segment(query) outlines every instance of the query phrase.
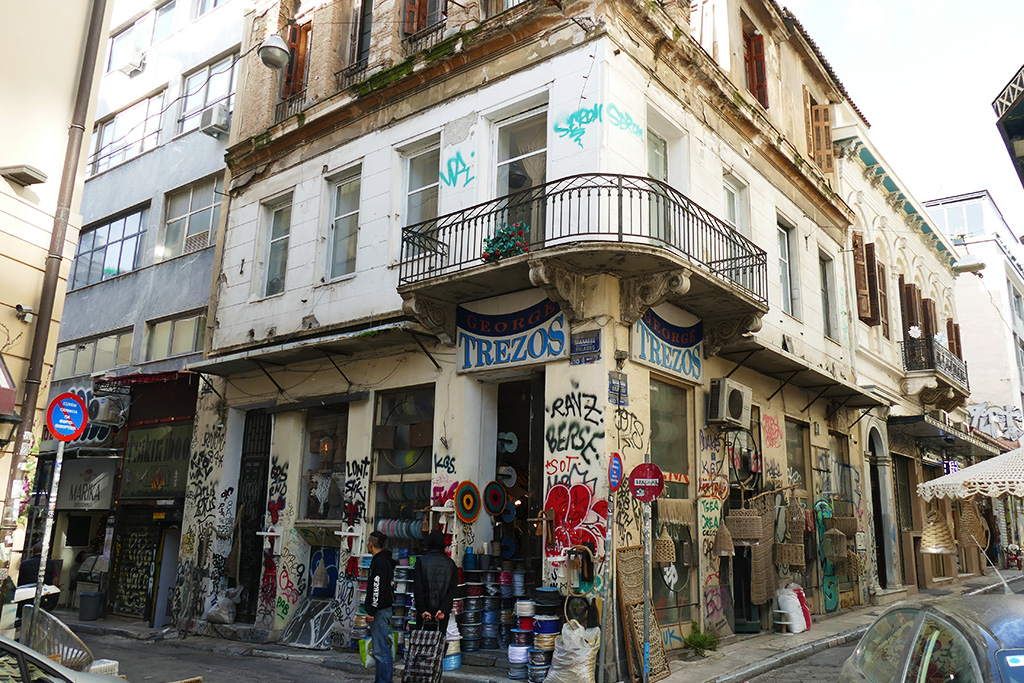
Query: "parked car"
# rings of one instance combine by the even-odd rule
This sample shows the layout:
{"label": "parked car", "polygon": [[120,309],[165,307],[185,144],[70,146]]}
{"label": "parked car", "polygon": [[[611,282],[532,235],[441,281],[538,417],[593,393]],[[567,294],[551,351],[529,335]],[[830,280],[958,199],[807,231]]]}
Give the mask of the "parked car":
{"label": "parked car", "polygon": [[22,644],[0,635],[0,679],[6,683],[125,683],[125,679],[116,676],[75,671],[53,661],[44,655]]}
{"label": "parked car", "polygon": [[929,603],[916,601],[903,602],[891,607],[871,625],[842,669],[839,683],[940,683],[1024,683],[1024,595],[983,595],[979,596],[951,598]]}

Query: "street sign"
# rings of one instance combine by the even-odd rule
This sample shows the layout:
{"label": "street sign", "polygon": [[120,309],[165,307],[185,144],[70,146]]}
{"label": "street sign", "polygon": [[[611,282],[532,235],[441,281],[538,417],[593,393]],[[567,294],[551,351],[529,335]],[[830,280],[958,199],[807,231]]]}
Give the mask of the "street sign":
{"label": "street sign", "polygon": [[657,498],[663,491],[665,482],[663,474],[659,467],[651,463],[642,463],[634,468],[629,477],[629,486],[635,498],[642,502],[649,502]]}
{"label": "street sign", "polygon": [[618,490],[621,484],[623,476],[623,466],[622,461],[618,453],[613,453],[610,459],[608,468],[610,489],[613,493]]}
{"label": "street sign", "polygon": [[79,437],[85,430],[88,420],[88,413],[86,405],[80,397],[72,393],[65,393],[56,397],[48,406],[46,415],[47,427],[55,439],[64,442],[72,441]]}

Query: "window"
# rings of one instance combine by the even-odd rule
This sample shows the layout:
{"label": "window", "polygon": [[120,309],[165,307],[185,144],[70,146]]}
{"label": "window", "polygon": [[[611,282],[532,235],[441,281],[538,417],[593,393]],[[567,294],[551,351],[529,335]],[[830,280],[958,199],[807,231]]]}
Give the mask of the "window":
{"label": "window", "polygon": [[1024,342],[1016,335],[1014,335],[1020,381],[1024,384]]}
{"label": "window", "polygon": [[731,174],[725,174],[723,178],[723,218],[734,230],[749,238],[749,225],[746,201],[746,189],[744,184]]}
{"label": "window", "polygon": [[838,339],[838,327],[836,317],[836,291],[833,259],[824,253],[819,253],[819,271],[821,283],[821,297],[823,324],[823,332],[828,338]]}
{"label": "window", "polygon": [[327,278],[332,279],[355,272],[356,264],[357,240],[359,224],[359,209],[361,182],[360,176],[356,174],[336,183],[332,197],[332,211],[331,222],[328,229]]}
{"label": "window", "polygon": [[[689,475],[689,450],[687,446],[687,410],[688,392],[684,388],[654,379],[650,380],[650,445],[651,461],[665,471],[682,475],[684,481]],[[670,497],[680,499],[689,498],[688,485],[675,480],[668,483]]]}
{"label": "window", "polygon": [[269,238],[267,250],[263,296],[271,296],[284,291],[290,231],[291,209],[290,198],[286,204],[268,207],[269,217]]}
{"label": "window", "polygon": [[376,415],[372,438],[372,445],[376,461],[375,478],[398,475],[394,478],[406,478],[410,475],[422,475],[428,481],[433,468],[432,456],[433,436],[434,397],[435,390],[432,386],[385,392],[377,394]]}
{"label": "window", "polygon": [[796,255],[792,238],[796,229],[779,222],[777,232],[777,237],[779,257],[779,277],[782,308],[785,313],[797,317],[797,306],[798,300],[796,274],[794,263]]}
{"label": "window", "polygon": [[436,218],[438,214],[438,195],[440,180],[440,155],[439,148],[435,147],[410,155],[407,160],[407,172],[406,225],[413,225]]}
{"label": "window", "polygon": [[206,323],[205,313],[188,317],[157,322],[148,324],[148,339],[146,357],[147,361],[196,352],[202,350]]}
{"label": "window", "polygon": [[302,483],[303,493],[303,503],[299,518],[318,520],[323,519],[342,520],[344,516],[348,414],[347,404],[341,404],[337,407],[309,409],[306,413],[306,425],[305,429],[307,448],[303,456],[304,462]]}
{"label": "window", "polygon": [[174,12],[176,4],[176,0],[172,0],[157,8],[155,17],[152,43],[154,44],[161,41],[173,32],[174,24]]}
{"label": "window", "polygon": [[[887,286],[887,275],[885,267],[880,261],[876,261],[876,282],[878,294],[879,310],[879,316],[882,334],[885,339],[890,339],[889,307]],[[874,253],[872,249],[872,257]]]}
{"label": "window", "polygon": [[920,613],[912,610],[898,610],[887,614],[874,623],[862,638],[853,655],[855,662],[871,683],[888,683],[905,680],[901,675],[905,665],[904,661],[907,648],[913,641]]}
{"label": "window", "polygon": [[226,3],[229,0],[199,0],[198,13],[198,17]]}
{"label": "window", "polygon": [[[669,240],[671,206],[667,191],[660,185],[652,183],[649,197],[650,235],[658,239]],[[647,154],[648,176],[653,180],[668,184],[668,146],[667,141],[652,130],[647,129]]]}
{"label": "window", "polygon": [[1024,320],[1024,299],[1020,293],[1012,283],[1008,281],[1008,285],[1010,293],[1010,298],[1014,315],[1019,319]]}
{"label": "window", "polygon": [[308,59],[312,22],[307,22],[301,25],[292,25],[287,27],[281,32],[288,45],[291,57],[285,70],[282,84],[281,99],[285,100],[294,97],[302,99],[305,93],[308,67]]}
{"label": "window", "polygon": [[530,188],[540,188],[546,181],[546,142],[547,120],[546,113],[532,113],[511,119],[499,125],[497,138],[498,146],[496,159],[497,197],[513,196],[506,205],[505,224],[510,225],[518,222],[525,228],[529,228],[529,240],[532,245],[543,240],[544,220],[543,190],[539,189],[529,192]]}
{"label": "window", "polygon": [[810,94],[805,85],[803,91],[805,115],[805,126],[807,138],[807,153],[824,173],[830,173],[834,172],[834,157],[832,143],[831,116],[831,107],[830,103],[818,104]]}
{"label": "window", "polygon": [[225,103],[229,111],[233,110],[233,105],[237,81],[236,56],[232,55],[200,69],[187,76],[185,80],[181,118],[179,119],[178,132],[181,133],[197,129],[201,121],[201,113],[206,109],[218,103]]}
{"label": "window", "polygon": [[404,33],[411,36],[443,23],[445,19],[446,7],[446,0],[405,0],[404,9]]}
{"label": "window", "polygon": [[787,485],[796,485],[797,489],[806,491],[808,487],[808,479],[806,475],[806,465],[809,440],[809,430],[806,424],[799,423],[786,419],[786,441],[788,470]]}
{"label": "window", "polygon": [[954,322],[952,318],[948,318],[946,322],[947,346],[950,351],[959,359],[963,360],[963,354],[960,330],[960,325]]}
{"label": "window", "polygon": [[156,250],[155,261],[166,260],[204,248],[212,244],[219,218],[223,179],[220,174],[212,178],[200,181],[181,190],[168,194],[167,199],[166,220],[162,243]]}
{"label": "window", "polygon": [[89,175],[98,173],[156,147],[159,140],[163,99],[163,92],[135,104],[96,125],[90,144],[91,155],[88,168]]}
{"label": "window", "polygon": [[830,450],[832,462],[832,473],[833,481],[829,491],[822,491],[823,494],[838,495],[841,501],[853,503],[854,499],[854,493],[855,485],[850,461],[848,439],[846,435],[830,432],[829,436]]}
{"label": "window", "polygon": [[368,60],[372,28],[373,6],[373,0],[362,0],[358,23],[356,27],[357,31],[355,40],[353,42],[355,49],[352,61],[354,63],[361,63]]}
{"label": "window", "polygon": [[131,362],[133,335],[132,329],[126,331],[88,340],[73,342],[58,348],[54,364],[53,373],[54,379],[62,379],[73,376],[104,372],[112,368],[127,365]]}
{"label": "window", "polygon": [[135,27],[132,25],[111,37],[107,65],[107,73],[112,72],[124,66],[133,58],[135,49]]}
{"label": "window", "polygon": [[980,672],[978,663],[965,636],[937,618],[930,616],[926,616],[908,657],[908,669],[904,681],[956,681],[960,683],[980,683],[983,679]]}
{"label": "window", "polygon": [[82,231],[76,249],[76,255],[71,267],[68,288],[75,289],[123,274],[140,267],[144,238],[147,227],[148,208],[143,208],[105,223],[88,227]]}
{"label": "window", "polygon": [[744,42],[744,59],[747,88],[764,108],[768,108],[767,77],[763,35],[744,18],[743,38]]}

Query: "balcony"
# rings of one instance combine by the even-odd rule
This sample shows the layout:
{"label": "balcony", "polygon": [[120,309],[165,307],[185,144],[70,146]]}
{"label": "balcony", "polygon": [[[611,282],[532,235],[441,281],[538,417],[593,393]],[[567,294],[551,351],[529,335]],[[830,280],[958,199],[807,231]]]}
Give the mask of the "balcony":
{"label": "balcony", "polygon": [[[718,319],[740,315],[759,317],[767,310],[766,252],[722,221],[667,184],[641,177],[603,174],[588,174],[565,177],[404,228],[402,239],[402,260],[399,267],[399,291],[407,300],[421,294],[445,303],[458,303],[528,288],[536,283],[535,271],[541,263],[552,262],[581,276],[609,272],[623,279],[683,270],[689,284],[675,303],[699,316]],[[488,262],[483,261],[483,242],[502,227],[518,223],[523,227],[528,251]]]}
{"label": "balcony", "polygon": [[275,107],[275,123],[279,123],[284,120],[300,112],[305,108],[306,90],[303,90],[287,98],[280,101]]}
{"label": "balcony", "polygon": [[919,339],[908,339],[900,343],[904,368],[908,375],[904,387],[904,394],[909,395],[920,393],[923,402],[936,405],[947,412],[963,404],[970,393],[970,389],[966,363],[932,338],[927,337]]}
{"label": "balcony", "polygon": [[408,56],[414,55],[422,51],[433,47],[443,39],[446,22],[443,13],[440,13],[436,16],[431,16],[426,27],[402,39]]}

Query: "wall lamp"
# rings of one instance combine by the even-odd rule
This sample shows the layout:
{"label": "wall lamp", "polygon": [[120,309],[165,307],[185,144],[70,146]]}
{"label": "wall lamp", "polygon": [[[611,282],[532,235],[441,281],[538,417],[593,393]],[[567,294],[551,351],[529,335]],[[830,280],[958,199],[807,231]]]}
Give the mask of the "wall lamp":
{"label": "wall lamp", "polygon": [[288,64],[290,60],[290,53],[287,42],[278,34],[274,34],[265,39],[257,51],[262,63],[269,68],[276,70],[284,69]]}
{"label": "wall lamp", "polygon": [[968,254],[954,264],[952,270],[956,273],[975,273],[984,269],[987,265],[975,255]]}

